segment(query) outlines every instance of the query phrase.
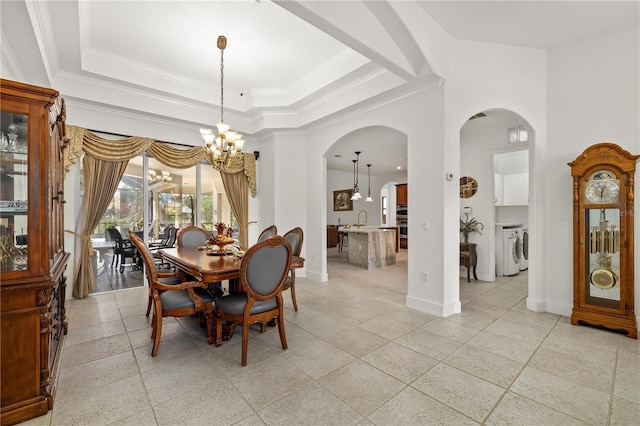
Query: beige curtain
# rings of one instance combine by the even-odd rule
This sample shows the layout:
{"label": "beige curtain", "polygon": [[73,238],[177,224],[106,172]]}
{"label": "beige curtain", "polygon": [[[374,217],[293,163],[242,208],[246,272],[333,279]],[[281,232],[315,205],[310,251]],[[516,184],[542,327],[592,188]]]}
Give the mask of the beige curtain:
{"label": "beige curtain", "polygon": [[242,171],[235,173],[222,173],[221,177],[230,205],[234,212],[240,227],[238,236],[240,245],[243,249],[248,248],[248,237],[247,233],[248,227],[248,184]]}
{"label": "beige curtain", "polygon": [[85,155],[83,160],[84,176],[84,187],[83,214],[79,215],[77,231],[78,238],[75,245],[75,252],[79,254],[74,275],[74,285],[72,293],[73,298],[83,298],[89,295],[95,287],[95,279],[92,258],[94,254],[91,245],[91,234],[98,224],[108,207],[118,186],[127,166],[128,160],[111,162],[102,160],[90,155]]}
{"label": "beige curtain", "polygon": [[80,215],[76,232],[69,231],[78,237],[76,248],[77,258],[72,296],[76,298],[84,298],[95,288],[92,261],[93,252],[90,237],[109,205],[125,170],[129,159],[146,152],[166,166],[179,168],[190,168],[205,159],[221,172],[226,193],[234,212],[240,223],[240,242],[243,247],[247,247],[248,201],[248,189],[254,198],[257,193],[254,154],[246,154],[230,164],[221,165],[215,163],[209,153],[200,146],[186,149],[175,148],[165,143],[155,141],[149,138],[131,137],[119,140],[104,139],[85,129],[76,126],[66,125],[66,133],[70,139],[69,147],[65,152],[65,174],[83,152],[85,153],[84,168],[84,184],[85,188],[83,206],[84,214]]}

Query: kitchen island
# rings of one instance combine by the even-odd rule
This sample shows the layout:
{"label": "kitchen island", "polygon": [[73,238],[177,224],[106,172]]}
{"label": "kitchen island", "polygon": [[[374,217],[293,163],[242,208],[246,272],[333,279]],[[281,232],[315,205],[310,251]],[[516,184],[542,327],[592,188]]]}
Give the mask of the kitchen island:
{"label": "kitchen island", "polygon": [[376,227],[365,227],[361,226],[360,228],[352,227],[348,233],[348,251],[349,263],[371,269],[396,264],[396,233],[394,229],[383,229]]}

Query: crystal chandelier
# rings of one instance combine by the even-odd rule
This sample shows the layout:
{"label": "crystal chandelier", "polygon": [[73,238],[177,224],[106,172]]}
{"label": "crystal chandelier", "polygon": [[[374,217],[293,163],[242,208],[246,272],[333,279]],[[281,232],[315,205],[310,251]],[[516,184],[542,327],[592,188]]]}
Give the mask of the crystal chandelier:
{"label": "crystal chandelier", "polygon": [[199,129],[205,143],[204,148],[211,153],[215,166],[219,168],[227,166],[236,158],[241,158],[244,141],[241,134],[230,130],[230,126],[224,123],[224,56],[224,52],[227,42],[226,37],[221,35],[217,40],[217,46],[220,50],[220,113],[221,117],[220,121],[216,126],[218,130],[218,136],[216,137],[212,129]]}
{"label": "crystal chandelier", "polygon": [[149,176],[149,181],[152,182],[171,182],[173,178],[172,177],[168,171],[161,171],[163,172],[153,170],[149,170],[148,174]]}

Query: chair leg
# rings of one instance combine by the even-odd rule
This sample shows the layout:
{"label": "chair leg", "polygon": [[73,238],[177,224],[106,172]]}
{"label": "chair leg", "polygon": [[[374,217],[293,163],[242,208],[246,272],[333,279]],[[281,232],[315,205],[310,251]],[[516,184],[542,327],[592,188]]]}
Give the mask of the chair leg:
{"label": "chair leg", "polygon": [[162,327],[162,316],[157,315],[157,313],[154,313],[154,324],[152,334],[153,339],[154,337],[154,342],[151,355],[156,356],[158,351],[161,337]]}
{"label": "chair leg", "polygon": [[247,323],[243,323],[242,328],[242,366],[246,366],[247,364],[247,352],[248,346],[249,328],[249,324]]}
{"label": "chair leg", "polygon": [[153,298],[152,297],[151,290],[149,289],[148,305],[146,313],[146,317],[148,317],[150,313],[152,305]]}
{"label": "chair leg", "polygon": [[277,320],[279,334],[281,342],[282,348],[286,350],[288,347],[287,343],[286,338],[284,323],[284,318],[281,311],[280,315],[278,315]]}
{"label": "chair leg", "polygon": [[293,306],[295,311],[298,311],[297,301],[295,291],[295,270],[291,270],[291,278],[292,278],[291,282],[291,286],[290,288]]}

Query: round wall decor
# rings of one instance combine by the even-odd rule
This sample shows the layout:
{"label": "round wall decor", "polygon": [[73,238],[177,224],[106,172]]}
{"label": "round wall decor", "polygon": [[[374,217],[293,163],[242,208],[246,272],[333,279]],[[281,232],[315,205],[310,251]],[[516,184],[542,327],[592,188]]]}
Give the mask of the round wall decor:
{"label": "round wall decor", "polygon": [[474,195],[477,191],[478,187],[478,183],[474,178],[470,177],[460,177],[460,198],[469,198]]}

